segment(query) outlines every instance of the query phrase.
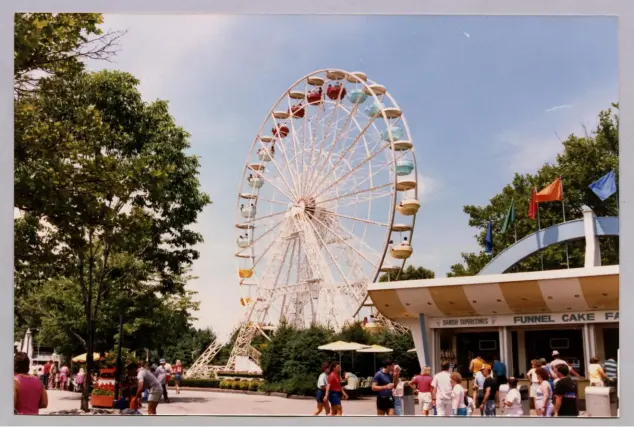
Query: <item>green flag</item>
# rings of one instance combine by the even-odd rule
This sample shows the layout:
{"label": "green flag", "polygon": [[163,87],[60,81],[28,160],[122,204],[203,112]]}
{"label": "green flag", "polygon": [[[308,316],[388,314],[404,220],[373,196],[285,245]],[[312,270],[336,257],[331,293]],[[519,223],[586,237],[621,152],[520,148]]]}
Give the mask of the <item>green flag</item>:
{"label": "green flag", "polygon": [[515,222],[516,218],[515,207],[515,203],[513,199],[510,205],[505,219],[501,231],[501,233],[505,233],[508,229],[510,225],[511,224]]}

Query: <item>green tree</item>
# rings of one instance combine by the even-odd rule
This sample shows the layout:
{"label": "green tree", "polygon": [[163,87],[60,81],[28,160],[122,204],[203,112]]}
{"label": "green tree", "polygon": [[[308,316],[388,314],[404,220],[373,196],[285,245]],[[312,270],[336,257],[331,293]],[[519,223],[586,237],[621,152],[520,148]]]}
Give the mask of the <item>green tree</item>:
{"label": "green tree", "polygon": [[[192,247],[202,241],[202,236],[188,228],[211,200],[199,189],[197,157],[186,154],[189,144],[189,134],[175,124],[164,101],[144,103],[137,88],[139,81],[127,73],[104,71],[96,73],[80,72],[42,79],[37,90],[15,99],[15,206],[45,225],[47,237],[54,246],[51,257],[57,257],[60,270],[60,286],[71,286],[67,281],[78,283],[81,297],[80,308],[87,323],[86,333],[87,367],[91,370],[95,328],[104,301],[117,294],[124,294],[142,282],[160,295],[185,295],[185,270],[199,255]],[[82,407],[87,408],[88,394],[85,392]]]}
{"label": "green tree", "polygon": [[394,273],[390,272],[383,274],[379,279],[380,282],[392,281],[401,280],[409,280],[432,279],[435,277],[435,273],[432,271],[421,266],[417,267],[410,265],[399,272]]}
{"label": "green tree", "polygon": [[[515,243],[514,226],[519,239],[537,231],[537,221],[529,219],[527,215],[532,189],[539,190],[552,182],[558,177],[563,178],[566,220],[578,219],[582,217],[582,209],[584,205],[590,206],[597,216],[618,216],[618,210],[615,197],[602,202],[587,186],[611,170],[616,170],[618,180],[618,104],[612,104],[612,108],[599,112],[597,129],[582,136],[571,135],[562,142],[563,152],[558,155],[555,164],[546,164],[535,174],[515,175],[512,183],[504,187],[500,193],[494,196],[486,206],[465,206],[464,211],[469,217],[469,225],[480,230],[476,236],[479,245],[483,248],[489,218],[493,223],[493,236],[494,250],[498,253]],[[541,258],[543,261],[545,270],[567,268],[566,244],[558,244],[545,249],[538,254],[534,254],[521,261],[513,267],[513,271],[541,271]],[[491,260],[482,250],[478,253],[462,253],[463,262],[452,266],[448,277],[475,275]],[[539,210],[542,229],[563,222],[562,204],[558,202],[540,203]],[[603,265],[618,264],[618,238],[614,237],[600,238]],[[573,241],[568,243],[569,264],[571,268],[584,266],[584,241]],[[516,204],[516,223],[504,234],[500,233],[509,207],[513,199]]]}
{"label": "green tree", "polygon": [[69,72],[76,72],[84,69],[84,59],[109,60],[117,51],[117,40],[125,33],[117,31],[105,32],[98,26],[104,22],[102,14],[94,13],[16,13],[14,23],[14,90],[17,97],[35,88],[41,75],[57,75]]}

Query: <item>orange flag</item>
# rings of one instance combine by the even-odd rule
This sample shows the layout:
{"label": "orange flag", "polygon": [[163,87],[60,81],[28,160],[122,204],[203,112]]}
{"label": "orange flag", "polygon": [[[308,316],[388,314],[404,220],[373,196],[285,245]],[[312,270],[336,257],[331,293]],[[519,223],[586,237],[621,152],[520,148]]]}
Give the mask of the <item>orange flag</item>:
{"label": "orange flag", "polygon": [[536,199],[538,203],[544,202],[561,201],[563,198],[563,191],[561,178],[559,177],[549,185],[536,194]]}
{"label": "orange flag", "polygon": [[536,191],[533,187],[530,203],[529,206],[528,217],[531,219],[535,219],[537,215],[538,206],[537,204],[536,195]]}

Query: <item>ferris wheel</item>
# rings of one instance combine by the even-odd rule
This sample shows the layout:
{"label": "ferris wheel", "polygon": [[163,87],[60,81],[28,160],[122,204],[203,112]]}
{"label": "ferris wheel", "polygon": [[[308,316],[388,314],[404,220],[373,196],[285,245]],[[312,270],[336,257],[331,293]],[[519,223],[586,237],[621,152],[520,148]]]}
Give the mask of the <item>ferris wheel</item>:
{"label": "ferris wheel", "polygon": [[366,297],[368,284],[376,280],[381,272],[398,271],[413,252],[411,244],[416,214],[420,206],[417,195],[417,171],[412,141],[404,114],[385,86],[369,80],[364,73],[339,70],[318,70],[296,81],[279,99],[267,114],[253,143],[244,168],[237,205],[236,241],[241,305],[253,309],[249,320],[263,324],[275,323],[282,319],[299,327],[315,322],[340,329],[354,314]]}
{"label": "ferris wheel", "polygon": [[297,327],[319,324],[338,330],[354,317],[367,297],[367,286],[382,274],[399,272],[413,252],[412,239],[416,214],[420,208],[416,161],[408,125],[402,110],[384,86],[369,79],[365,73],[327,69],[316,71],[296,81],[281,96],[266,115],[250,149],[240,184],[237,203],[236,242],[237,275],[241,294],[240,303],[246,311],[226,369],[233,370],[238,357],[258,358],[250,344],[256,333],[272,329],[283,320]]}

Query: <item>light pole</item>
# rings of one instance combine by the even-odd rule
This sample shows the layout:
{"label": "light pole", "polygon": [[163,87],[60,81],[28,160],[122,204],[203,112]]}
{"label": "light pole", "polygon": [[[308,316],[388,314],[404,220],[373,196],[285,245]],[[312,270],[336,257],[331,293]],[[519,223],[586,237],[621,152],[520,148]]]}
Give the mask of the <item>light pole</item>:
{"label": "light pole", "polygon": [[123,314],[120,314],[119,335],[118,339],[117,358],[116,365],[115,388],[115,393],[114,398],[113,407],[115,407],[119,399],[119,395],[121,386],[121,381],[123,373],[122,365],[121,360],[122,342],[123,332]]}

